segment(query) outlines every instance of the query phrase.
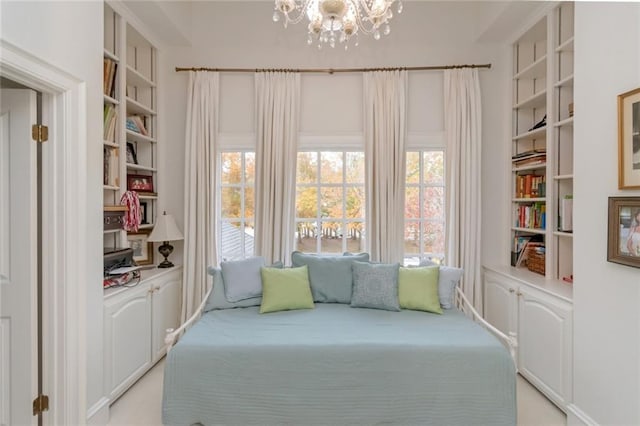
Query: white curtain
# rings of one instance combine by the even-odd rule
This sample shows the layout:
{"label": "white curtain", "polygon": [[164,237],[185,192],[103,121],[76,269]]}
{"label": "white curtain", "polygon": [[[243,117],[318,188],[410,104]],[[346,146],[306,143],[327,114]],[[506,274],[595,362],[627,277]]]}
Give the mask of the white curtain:
{"label": "white curtain", "polygon": [[464,268],[464,274],[461,285],[464,293],[478,311],[482,314],[481,251],[481,155],[482,149],[481,132],[481,99],[479,79],[477,69],[466,68],[446,70],[444,76],[444,95],[446,147],[446,239],[447,245],[446,264]]}
{"label": "white curtain", "polygon": [[407,135],[406,113],[407,109],[407,71],[397,71],[364,72],[364,128],[366,168],[365,176],[366,198],[366,237],[368,249],[373,260],[385,262],[402,262],[404,240],[405,160],[405,146]]}
{"label": "white curtain", "polygon": [[217,258],[215,238],[216,234],[215,192],[217,187],[215,166],[216,162],[216,140],[218,132],[219,88],[219,74],[215,72],[196,72],[190,71],[189,76],[188,97],[186,127],[184,221],[184,269],[183,274],[182,321],[186,320],[194,313],[209,287],[211,278],[207,273],[207,267],[215,264]]}
{"label": "white curtain", "polygon": [[300,101],[300,74],[288,72],[261,72],[255,74],[256,126],[257,143],[256,156],[255,197],[255,251],[269,262],[281,261],[287,263],[293,247],[295,228],[295,182],[297,151],[299,133]]}

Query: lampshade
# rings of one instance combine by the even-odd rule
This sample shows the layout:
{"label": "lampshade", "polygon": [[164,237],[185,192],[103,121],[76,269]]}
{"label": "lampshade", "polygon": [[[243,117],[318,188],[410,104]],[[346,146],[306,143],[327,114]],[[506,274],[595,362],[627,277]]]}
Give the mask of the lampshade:
{"label": "lampshade", "polygon": [[155,225],[147,241],[152,242],[172,241],[184,239],[183,235],[177,226],[173,216],[164,212],[163,215],[159,216]]}

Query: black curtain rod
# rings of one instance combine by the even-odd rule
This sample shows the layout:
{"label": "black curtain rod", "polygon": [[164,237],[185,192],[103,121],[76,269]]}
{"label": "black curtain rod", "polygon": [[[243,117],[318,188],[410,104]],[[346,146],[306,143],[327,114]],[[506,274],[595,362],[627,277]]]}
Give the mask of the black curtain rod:
{"label": "black curtain rod", "polygon": [[339,73],[367,72],[376,71],[389,71],[404,70],[409,71],[432,70],[461,69],[459,68],[477,68],[490,69],[492,64],[467,64],[463,65],[428,66],[412,67],[382,68],[340,68],[336,69],[330,68],[291,69],[278,69],[224,68],[192,67],[175,67],[176,72],[191,71],[220,72],[253,73],[260,72],[286,72],[309,73],[326,73],[330,74]]}

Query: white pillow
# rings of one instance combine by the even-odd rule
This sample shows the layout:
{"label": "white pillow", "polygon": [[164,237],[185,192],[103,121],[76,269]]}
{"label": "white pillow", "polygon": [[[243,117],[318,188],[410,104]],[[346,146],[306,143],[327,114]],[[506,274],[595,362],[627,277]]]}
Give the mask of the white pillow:
{"label": "white pillow", "polygon": [[436,263],[429,260],[422,260],[419,266],[439,266],[438,292],[439,296],[439,300],[442,308],[447,309],[452,309],[454,306],[455,289],[463,275],[463,269],[454,267],[441,266]]}
{"label": "white pillow", "polygon": [[225,291],[225,296],[228,302],[236,302],[247,299],[258,297],[262,296],[262,284],[260,268],[265,266],[265,258],[258,256],[242,260],[221,262],[220,264]]}

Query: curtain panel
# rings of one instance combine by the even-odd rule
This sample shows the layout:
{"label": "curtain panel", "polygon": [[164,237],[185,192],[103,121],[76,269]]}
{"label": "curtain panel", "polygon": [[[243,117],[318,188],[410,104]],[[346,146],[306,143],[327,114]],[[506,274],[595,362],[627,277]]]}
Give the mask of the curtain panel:
{"label": "curtain panel", "polygon": [[446,261],[449,265],[463,268],[462,290],[478,311],[482,314],[481,249],[481,179],[482,128],[480,83],[477,69],[464,68],[445,71],[444,78],[445,137],[446,141],[446,240],[447,246]]}
{"label": "curtain panel", "polygon": [[365,175],[366,209],[366,234],[367,244],[372,260],[384,262],[402,262],[404,250],[405,170],[405,147],[407,136],[407,88],[408,84],[407,71],[370,71],[363,74],[364,90],[364,129],[366,166]]}
{"label": "curtain panel", "polygon": [[256,128],[257,141],[256,150],[255,203],[255,251],[269,262],[281,261],[287,263],[293,248],[295,229],[295,199],[296,193],[295,182],[300,113],[300,74],[288,72],[260,72],[255,74]]}
{"label": "curtain panel", "polygon": [[217,187],[216,174],[216,140],[218,132],[219,90],[219,72],[197,72],[191,71],[189,75],[186,126],[184,218],[184,250],[183,291],[181,317],[183,322],[193,314],[203,299],[211,283],[211,278],[207,273],[207,267],[213,265],[217,262],[215,225],[217,221],[215,192]]}

